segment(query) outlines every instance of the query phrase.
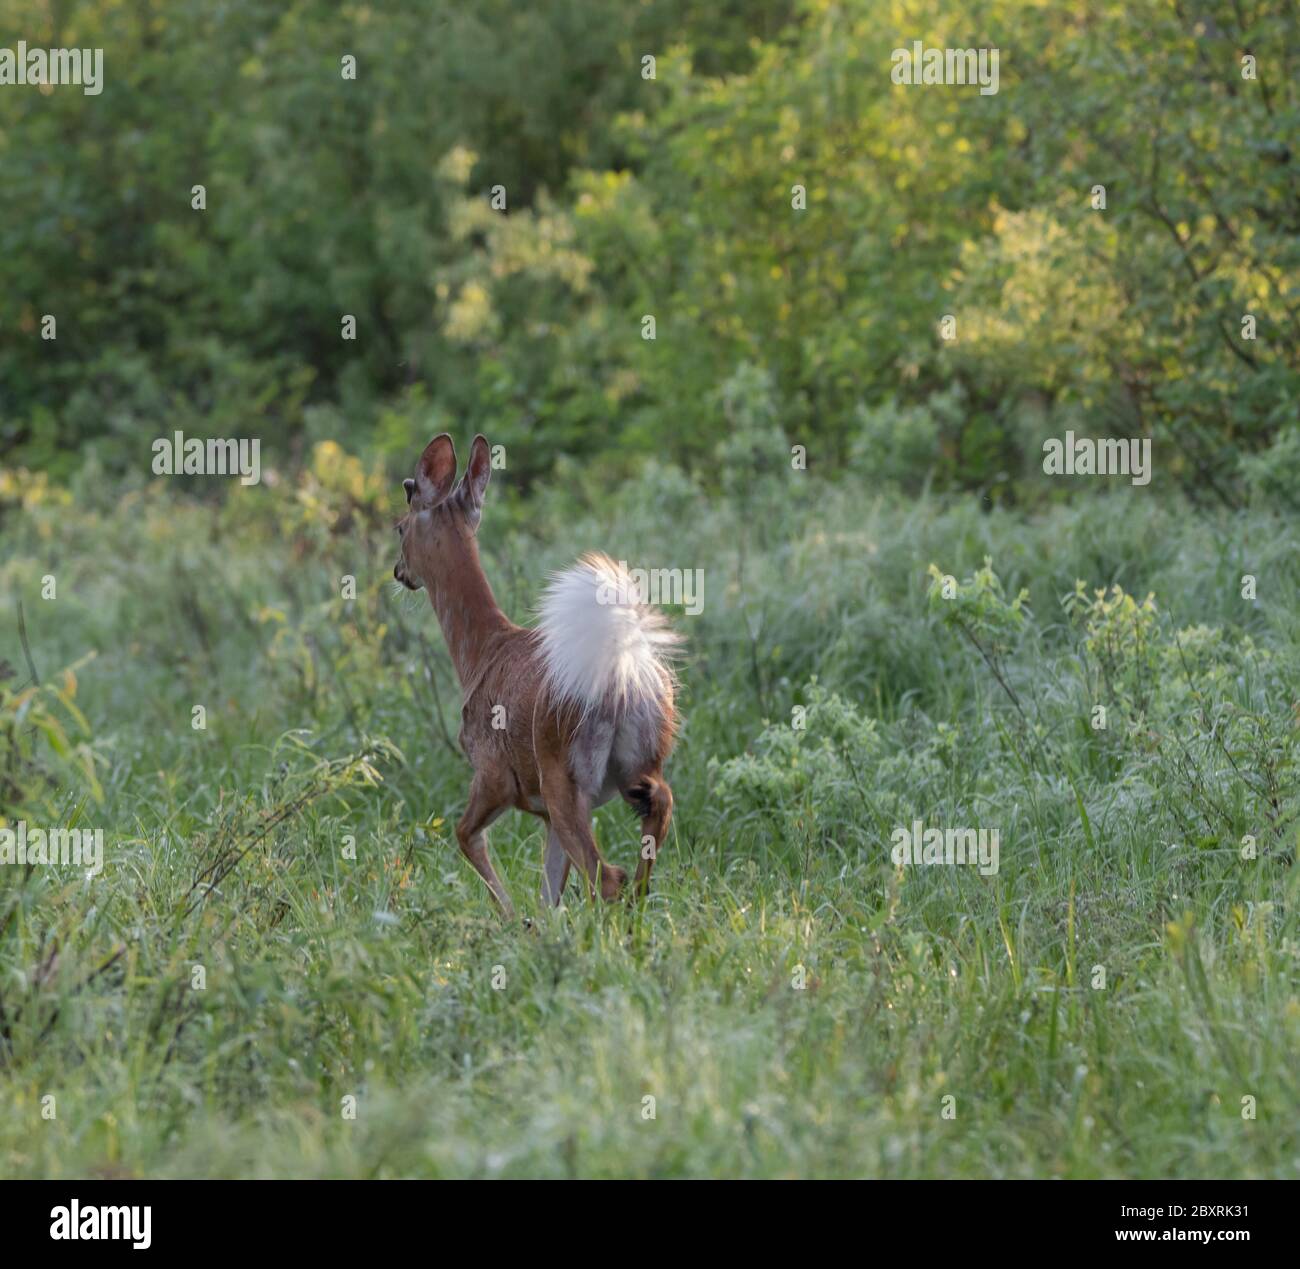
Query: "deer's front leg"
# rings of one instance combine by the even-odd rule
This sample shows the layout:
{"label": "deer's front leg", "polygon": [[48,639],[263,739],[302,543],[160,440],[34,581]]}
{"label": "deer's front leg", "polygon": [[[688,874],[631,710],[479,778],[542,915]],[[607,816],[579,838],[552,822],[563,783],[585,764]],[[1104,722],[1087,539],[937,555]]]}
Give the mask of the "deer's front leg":
{"label": "deer's front leg", "polygon": [[487,772],[476,772],[471,786],[469,805],[456,827],[457,840],[462,852],[486,883],[498,907],[507,918],[513,918],[514,910],[507,891],[493,868],[488,852],[486,830],[511,804],[512,791]]}

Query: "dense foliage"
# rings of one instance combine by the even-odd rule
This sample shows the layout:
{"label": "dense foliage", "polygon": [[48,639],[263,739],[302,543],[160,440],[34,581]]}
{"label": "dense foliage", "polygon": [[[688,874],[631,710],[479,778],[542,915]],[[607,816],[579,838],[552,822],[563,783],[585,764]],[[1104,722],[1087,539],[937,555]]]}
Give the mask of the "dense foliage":
{"label": "dense foliage", "polygon": [[[286,459],[310,439],[377,445],[404,464],[435,423],[507,443],[524,478],[546,471],[563,452],[607,453],[613,469],[646,452],[698,465],[749,411],[830,470],[858,455],[875,473],[1014,495],[1041,466],[1042,436],[1064,430],[1157,437],[1161,478],[1235,505],[1253,490],[1285,495],[1300,475],[1297,265],[1300,260],[1300,111],[1294,17],[1287,3],[976,0],[958,10],[934,0],[689,5],[684,0],[354,4],[73,3],[45,8],[2,0],[3,25],[30,40],[105,47],[104,93],[7,89],[0,97],[0,455],[28,467],[65,472],[95,449],[115,469],[142,470],[149,440],[175,426],[192,435],[257,435]],[[893,84],[890,51],[914,41],[1000,48],[1000,91]],[[43,314],[58,315],[58,341],[40,341]],[[341,338],[343,314],[357,318],[356,341]],[[938,335],[943,316],[956,317],[956,339]]]}

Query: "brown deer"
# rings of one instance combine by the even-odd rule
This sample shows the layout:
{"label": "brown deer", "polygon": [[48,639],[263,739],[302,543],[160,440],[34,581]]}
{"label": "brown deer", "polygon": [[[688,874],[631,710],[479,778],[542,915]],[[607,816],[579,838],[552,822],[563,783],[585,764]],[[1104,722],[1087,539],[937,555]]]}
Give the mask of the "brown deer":
{"label": "brown deer", "polygon": [[645,604],[626,570],[596,553],[550,579],[536,628],[518,627],[499,608],[480,562],[476,537],[491,469],[491,451],[483,435],[475,436],[464,478],[456,485],[457,460],[451,438],[443,433],[427,444],[413,478],[403,481],[409,510],[396,527],[402,543],[393,576],[410,590],[427,589],[460,681],[463,701],[459,741],[474,769],[467,810],[455,828],[460,849],[484,880],[503,915],[513,916],[513,905],[490,860],[485,829],[510,807],[539,816],[548,826],[541,891],[544,903],[559,905],[571,865],[577,865],[591,897],[616,900],[626,887],[626,872],[603,859],[592,832],[592,811],[619,793],[641,817],[642,847],[631,896],[643,897],[671,819],[673,797],[663,772],[677,726],[670,656],[678,640],[661,613]]}

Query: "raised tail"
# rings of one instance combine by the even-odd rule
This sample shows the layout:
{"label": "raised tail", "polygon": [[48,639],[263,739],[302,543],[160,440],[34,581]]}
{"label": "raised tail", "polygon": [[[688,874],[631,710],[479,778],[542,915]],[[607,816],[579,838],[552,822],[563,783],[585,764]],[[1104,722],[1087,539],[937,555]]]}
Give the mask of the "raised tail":
{"label": "raised tail", "polygon": [[617,706],[645,700],[671,700],[674,681],[670,659],[681,640],[662,613],[646,604],[641,589],[625,568],[601,553],[588,553],[574,566],[553,575],[541,601],[538,627],[546,685],[555,699],[575,702],[585,714],[606,705]]}

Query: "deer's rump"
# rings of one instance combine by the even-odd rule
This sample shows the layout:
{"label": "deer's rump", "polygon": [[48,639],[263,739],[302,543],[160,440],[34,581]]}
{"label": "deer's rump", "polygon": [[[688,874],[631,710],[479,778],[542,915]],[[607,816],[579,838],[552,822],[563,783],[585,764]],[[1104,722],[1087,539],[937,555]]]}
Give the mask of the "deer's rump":
{"label": "deer's rump", "polygon": [[678,639],[661,613],[643,603],[624,570],[603,556],[590,555],[553,579],[544,596],[537,628],[504,630],[487,650],[483,675],[465,704],[461,741],[472,762],[508,765],[516,787],[515,806],[541,815],[547,811],[541,773],[558,755],[592,807],[635,788],[645,772],[660,770],[671,750],[677,722],[670,655]]}
{"label": "deer's rump", "polygon": [[554,576],[544,595],[536,635],[545,707],[567,742],[572,773],[585,794],[597,805],[633,784],[645,769],[661,766],[671,748],[676,722],[671,654],[680,640],[660,612],[646,604],[627,570],[602,554],[585,555],[576,565]]}

